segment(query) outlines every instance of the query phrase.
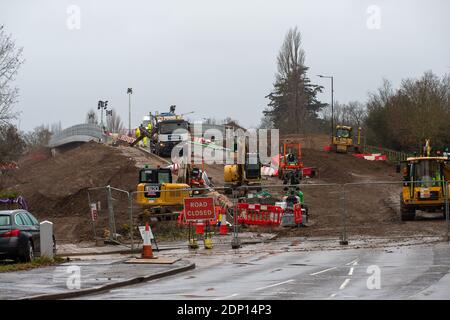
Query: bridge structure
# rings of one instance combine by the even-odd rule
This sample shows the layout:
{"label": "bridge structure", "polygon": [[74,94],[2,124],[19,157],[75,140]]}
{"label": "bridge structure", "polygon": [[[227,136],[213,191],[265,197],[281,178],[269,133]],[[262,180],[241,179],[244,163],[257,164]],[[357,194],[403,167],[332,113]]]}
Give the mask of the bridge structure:
{"label": "bridge structure", "polygon": [[49,142],[48,147],[54,149],[71,143],[88,142],[92,140],[99,142],[105,142],[106,136],[102,131],[101,126],[94,124],[78,124],[62,130],[60,133],[53,135]]}

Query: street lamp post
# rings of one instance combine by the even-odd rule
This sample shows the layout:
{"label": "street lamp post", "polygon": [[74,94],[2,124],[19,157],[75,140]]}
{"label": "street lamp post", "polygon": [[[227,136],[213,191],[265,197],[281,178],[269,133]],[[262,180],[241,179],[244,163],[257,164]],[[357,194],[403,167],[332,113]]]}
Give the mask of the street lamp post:
{"label": "street lamp post", "polygon": [[331,120],[331,140],[333,139],[334,125],[334,87],[333,80],[334,80],[333,76],[316,75],[321,78],[327,78],[331,79],[331,107],[332,111]]}
{"label": "street lamp post", "polygon": [[133,92],[132,88],[128,88],[127,91],[127,93],[129,97],[129,127],[128,136],[131,136],[131,95]]}

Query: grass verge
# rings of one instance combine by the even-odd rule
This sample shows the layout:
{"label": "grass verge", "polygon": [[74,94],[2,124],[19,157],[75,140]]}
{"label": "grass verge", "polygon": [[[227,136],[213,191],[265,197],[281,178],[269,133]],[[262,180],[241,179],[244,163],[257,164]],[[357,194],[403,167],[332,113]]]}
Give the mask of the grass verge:
{"label": "grass verge", "polygon": [[33,261],[25,263],[18,263],[6,260],[0,260],[0,273],[5,272],[9,272],[20,271],[56,265],[65,262],[66,260],[60,257],[56,257],[52,259],[45,257],[36,257]]}

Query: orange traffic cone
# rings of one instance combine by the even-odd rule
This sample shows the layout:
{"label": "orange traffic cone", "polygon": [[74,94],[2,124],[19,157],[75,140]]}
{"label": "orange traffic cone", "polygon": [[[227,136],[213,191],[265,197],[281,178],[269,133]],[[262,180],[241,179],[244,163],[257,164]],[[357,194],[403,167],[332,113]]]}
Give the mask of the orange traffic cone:
{"label": "orange traffic cone", "polygon": [[150,231],[148,223],[146,223],[145,230],[144,238],[143,249],[142,253],[141,258],[146,259],[151,259],[155,258],[153,256],[152,247],[150,239]]}

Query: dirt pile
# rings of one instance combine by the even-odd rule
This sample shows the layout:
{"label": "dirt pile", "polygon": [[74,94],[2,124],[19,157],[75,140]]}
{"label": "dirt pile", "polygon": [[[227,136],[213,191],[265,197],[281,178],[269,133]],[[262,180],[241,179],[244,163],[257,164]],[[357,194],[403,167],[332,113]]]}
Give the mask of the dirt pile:
{"label": "dirt pile", "polygon": [[4,185],[11,189],[18,190],[28,201],[30,211],[40,219],[48,219],[54,222],[56,235],[61,239],[82,239],[92,237],[91,231],[87,193],[87,188],[110,185],[122,189],[130,191],[135,189],[138,172],[134,159],[124,156],[120,150],[93,142],[89,142],[63,153],[58,153],[55,157],[39,158],[28,157],[20,162],[20,168],[6,177],[2,177]]}
{"label": "dirt pile", "polygon": [[370,161],[354,157],[348,154],[343,154],[321,151],[314,149],[303,149],[302,153],[304,165],[308,167],[315,167],[319,169],[320,179],[328,183],[346,183],[368,181],[399,181],[400,175],[395,172],[395,168],[392,164],[388,164],[383,161]]}

